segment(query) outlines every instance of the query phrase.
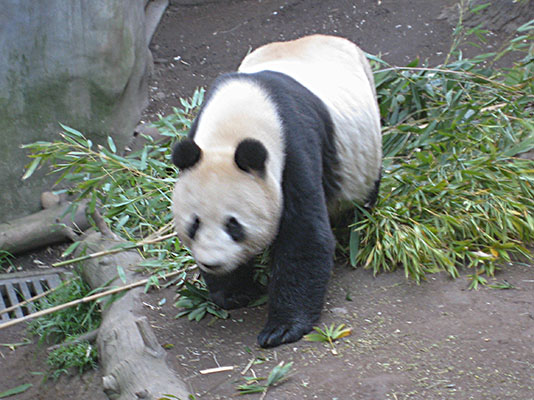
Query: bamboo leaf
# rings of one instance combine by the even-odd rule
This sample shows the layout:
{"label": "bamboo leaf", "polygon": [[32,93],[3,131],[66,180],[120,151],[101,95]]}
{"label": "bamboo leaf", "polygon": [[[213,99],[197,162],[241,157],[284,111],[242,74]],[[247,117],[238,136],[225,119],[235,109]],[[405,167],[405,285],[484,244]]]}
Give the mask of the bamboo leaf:
{"label": "bamboo leaf", "polygon": [[513,145],[503,151],[502,154],[507,157],[512,157],[517,155],[518,154],[527,152],[533,149],[534,149],[534,136],[532,136],[524,140],[519,143]]}
{"label": "bamboo leaf", "polygon": [[108,136],[107,139],[108,145],[112,153],[116,153],[116,147],[112,137],[110,136]]}
{"label": "bamboo leaf", "polygon": [[117,272],[120,279],[125,285],[127,282],[126,276],[123,268],[119,265],[117,265]]}
{"label": "bamboo leaf", "polygon": [[327,341],[325,335],[320,333],[310,333],[304,336],[304,340],[312,342],[323,342]]}
{"label": "bamboo leaf", "polygon": [[81,139],[85,139],[84,135],[80,132],[75,129],[72,128],[67,126],[60,123],[61,128],[65,131]]}
{"label": "bamboo leaf", "polygon": [[22,180],[25,180],[32,176],[40,164],[41,160],[40,156],[33,159],[26,171],[22,177]]}
{"label": "bamboo leaf", "polygon": [[16,387],[0,393],[0,398],[4,398],[8,397],[25,392],[27,390],[33,386],[32,384],[28,383],[24,384],[23,384]]}
{"label": "bamboo leaf", "polygon": [[79,241],[71,244],[61,255],[62,258],[66,258],[67,257],[75,251],[82,242],[80,241]]}
{"label": "bamboo leaf", "polygon": [[282,361],[275,367],[273,369],[269,375],[267,379],[267,386],[271,386],[276,384],[280,382],[282,380],[287,378],[287,375],[292,367],[293,363],[294,362],[290,362],[286,364]]}

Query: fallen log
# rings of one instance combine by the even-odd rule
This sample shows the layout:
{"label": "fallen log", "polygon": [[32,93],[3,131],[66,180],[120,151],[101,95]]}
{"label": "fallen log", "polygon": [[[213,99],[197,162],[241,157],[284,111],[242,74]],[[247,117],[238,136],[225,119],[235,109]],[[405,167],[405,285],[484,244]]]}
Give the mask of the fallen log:
{"label": "fallen log", "polygon": [[90,223],[86,215],[87,202],[81,202],[73,217],[68,210],[70,203],[60,203],[37,213],[0,224],[0,250],[8,252],[12,254],[18,254],[39,248],[68,241],[75,241],[79,239],[79,234],[90,227]]}
{"label": "fallen log", "polygon": [[[103,385],[104,391],[110,399],[158,399],[168,394],[184,399],[189,398],[184,384],[165,363],[166,352],[159,344],[147,319],[142,313],[140,296],[143,291],[143,286],[130,290],[103,310],[103,321],[99,329],[97,340],[100,364],[103,370]],[[87,259],[79,270],[83,278],[93,289],[105,285],[121,285],[139,281],[142,276],[135,271],[142,258],[136,250],[130,250],[124,252],[106,255],[100,258]],[[88,253],[100,252],[117,246],[124,242],[116,237],[99,233],[91,233],[84,240],[81,248],[85,248]],[[117,265],[123,269],[126,282],[122,282],[118,277]]]}

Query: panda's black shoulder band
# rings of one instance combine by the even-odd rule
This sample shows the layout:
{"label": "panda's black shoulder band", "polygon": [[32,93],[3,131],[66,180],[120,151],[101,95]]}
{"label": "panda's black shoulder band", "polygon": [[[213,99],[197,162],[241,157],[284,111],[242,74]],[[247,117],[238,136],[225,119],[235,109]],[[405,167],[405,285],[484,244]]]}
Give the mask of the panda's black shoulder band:
{"label": "panda's black shoulder band", "polygon": [[246,172],[250,172],[254,171],[264,175],[265,170],[265,166],[268,155],[267,149],[265,147],[259,140],[248,138],[241,141],[237,146],[234,157],[236,163],[239,168]]}
{"label": "panda's black shoulder band", "polygon": [[190,168],[196,164],[200,160],[202,153],[200,148],[192,139],[186,138],[176,144],[173,150],[172,159],[173,163],[180,169],[186,169]]}

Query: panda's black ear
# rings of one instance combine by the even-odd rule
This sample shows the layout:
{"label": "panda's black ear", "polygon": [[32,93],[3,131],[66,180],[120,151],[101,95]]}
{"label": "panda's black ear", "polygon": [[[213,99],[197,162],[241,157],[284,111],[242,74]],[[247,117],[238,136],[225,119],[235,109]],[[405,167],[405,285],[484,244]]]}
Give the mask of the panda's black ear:
{"label": "panda's black ear", "polygon": [[246,172],[255,171],[263,175],[265,171],[265,166],[268,155],[267,149],[265,147],[260,141],[248,137],[240,142],[236,149],[234,158],[238,167]]}
{"label": "panda's black ear", "polygon": [[187,138],[182,140],[176,144],[173,150],[172,159],[173,163],[180,169],[184,170],[190,168],[196,164],[200,160],[202,153],[200,148],[192,139]]}

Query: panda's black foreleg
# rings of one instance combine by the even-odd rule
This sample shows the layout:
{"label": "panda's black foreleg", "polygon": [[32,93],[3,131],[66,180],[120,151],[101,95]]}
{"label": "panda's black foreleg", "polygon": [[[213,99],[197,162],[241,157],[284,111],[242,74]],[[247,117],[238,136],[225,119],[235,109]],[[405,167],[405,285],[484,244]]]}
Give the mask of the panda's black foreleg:
{"label": "panda's black foreleg", "polygon": [[210,293],[210,297],[213,302],[220,307],[226,309],[232,309],[245,307],[252,301],[259,297],[265,290],[260,284],[254,281],[254,274],[253,261],[239,267],[230,273],[222,275],[211,274],[201,271],[202,276],[207,286]]}
{"label": "panda's black foreleg", "polygon": [[311,330],[320,317],[328,282],[333,265],[333,259],[335,243],[330,227],[326,210],[311,216],[304,216],[296,217],[294,222],[282,219],[280,231],[275,245],[273,249],[273,260],[271,280],[269,286],[269,308],[268,321],[258,337],[258,343],[263,347],[274,347],[284,343],[295,342]]}

